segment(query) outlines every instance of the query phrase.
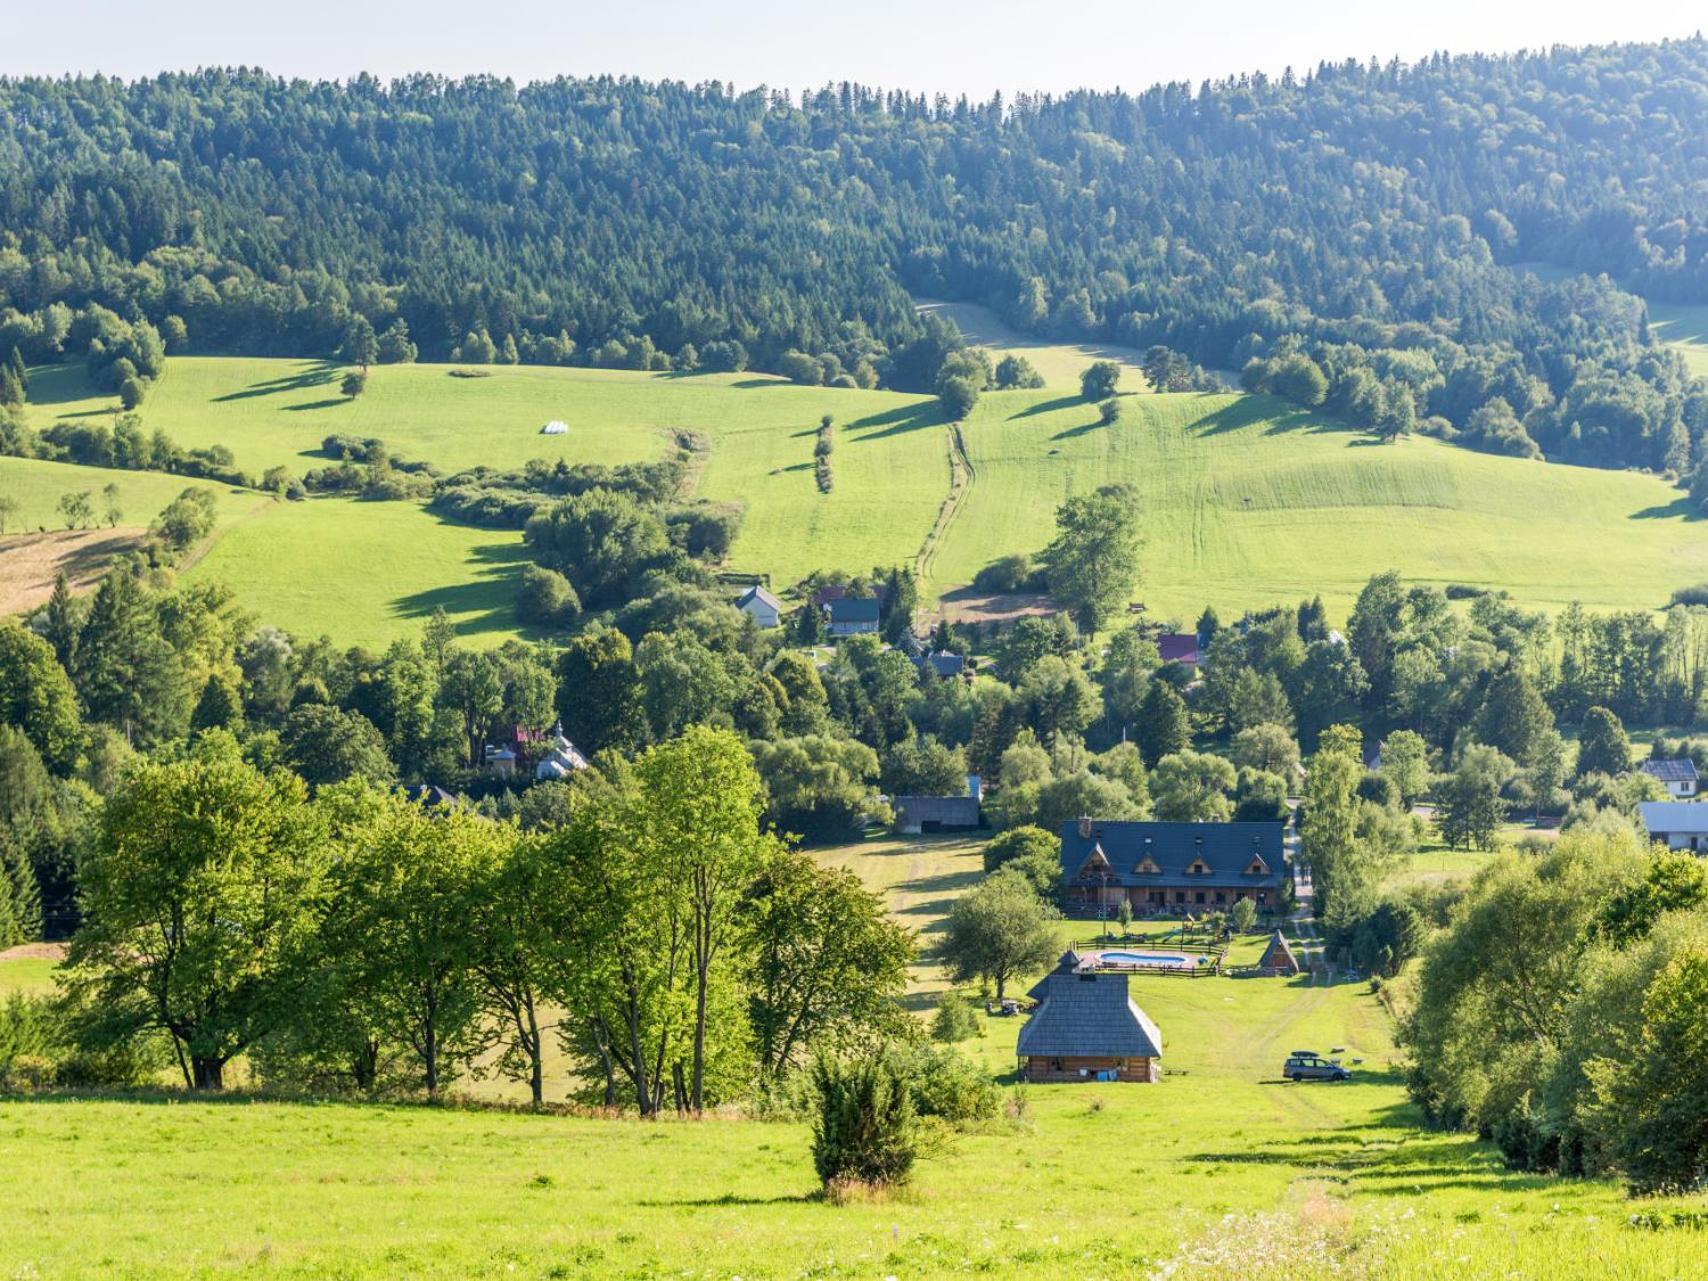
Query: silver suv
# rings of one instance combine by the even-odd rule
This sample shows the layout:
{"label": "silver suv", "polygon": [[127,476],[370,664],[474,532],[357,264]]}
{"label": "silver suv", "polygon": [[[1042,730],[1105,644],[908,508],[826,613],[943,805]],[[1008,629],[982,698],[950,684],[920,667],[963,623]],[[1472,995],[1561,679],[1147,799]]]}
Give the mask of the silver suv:
{"label": "silver suv", "polygon": [[1350,1072],[1340,1064],[1324,1058],[1311,1051],[1294,1050],[1287,1058],[1282,1074],[1287,1080],[1296,1082],[1306,1080],[1344,1081],[1350,1079]]}

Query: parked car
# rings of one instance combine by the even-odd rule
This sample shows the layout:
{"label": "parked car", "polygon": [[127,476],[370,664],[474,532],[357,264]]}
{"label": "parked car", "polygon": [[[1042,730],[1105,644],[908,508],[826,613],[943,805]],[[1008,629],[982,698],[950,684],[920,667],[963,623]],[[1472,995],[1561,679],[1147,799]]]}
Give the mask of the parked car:
{"label": "parked car", "polygon": [[1289,1056],[1283,1069],[1283,1075],[1287,1080],[1296,1082],[1306,1080],[1346,1081],[1350,1079],[1350,1071],[1340,1064],[1324,1058],[1310,1051],[1294,1051]]}

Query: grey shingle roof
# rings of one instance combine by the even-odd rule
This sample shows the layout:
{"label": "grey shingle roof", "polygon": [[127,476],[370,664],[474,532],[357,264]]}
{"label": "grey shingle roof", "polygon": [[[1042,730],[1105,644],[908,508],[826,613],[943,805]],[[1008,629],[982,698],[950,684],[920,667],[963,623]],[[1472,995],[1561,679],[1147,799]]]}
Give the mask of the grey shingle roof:
{"label": "grey shingle roof", "polygon": [[844,597],[830,602],[830,619],[834,623],[878,622],[880,617],[879,600],[871,597]]}
{"label": "grey shingle roof", "polygon": [[1677,783],[1696,782],[1699,776],[1694,761],[1688,757],[1674,760],[1645,760],[1640,767],[1643,772],[1664,783]]}
{"label": "grey shingle roof", "polygon": [[1649,835],[1681,834],[1708,834],[1708,803],[1690,802],[1642,802],[1638,807],[1640,818]]}
{"label": "grey shingle roof", "polygon": [[1042,983],[1043,1001],[1018,1034],[1017,1054],[1021,1056],[1067,1057],[1093,1056],[1161,1058],[1163,1037],[1157,1027],[1128,996],[1127,975],[1106,973],[1076,974],[1057,970]]}
{"label": "grey shingle roof", "polygon": [[757,584],[750,587],[737,598],[736,603],[738,608],[756,600],[778,610],[782,608],[781,601],[763,586]]}
{"label": "grey shingle roof", "polygon": [[[1279,888],[1284,870],[1283,824],[1278,822],[1248,823],[1206,823],[1093,821],[1089,835],[1081,835],[1080,823],[1069,819],[1061,825],[1061,874],[1065,884],[1104,885],[1101,876],[1079,881],[1079,873],[1098,848],[1111,867],[1107,885],[1136,888],[1160,885]],[[1267,865],[1268,873],[1246,873],[1255,853]],[[1186,869],[1202,858],[1210,873],[1189,874]],[[1147,855],[1159,870],[1154,873],[1137,871]]]}
{"label": "grey shingle roof", "polygon": [[908,822],[937,822],[946,826],[977,827],[980,821],[980,801],[972,796],[938,797],[912,796],[897,796],[891,799],[898,825],[904,825]]}

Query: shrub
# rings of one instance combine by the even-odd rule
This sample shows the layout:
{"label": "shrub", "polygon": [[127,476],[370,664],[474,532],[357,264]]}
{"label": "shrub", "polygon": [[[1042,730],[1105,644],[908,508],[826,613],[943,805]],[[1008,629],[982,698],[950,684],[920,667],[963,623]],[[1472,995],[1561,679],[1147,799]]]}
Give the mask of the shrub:
{"label": "shrub", "polygon": [[813,1158],[816,1172],[827,1192],[857,1184],[876,1189],[906,1184],[920,1147],[918,1124],[907,1071],[892,1055],[880,1051],[858,1060],[816,1059],[810,1071],[817,1108],[813,1127]]}
{"label": "shrub", "polygon": [[951,1126],[962,1127],[993,1118],[999,1109],[999,1092],[994,1082],[976,1062],[948,1047],[920,1047],[910,1054],[905,1065],[913,1109],[918,1115],[936,1118]]}
{"label": "shrub", "polygon": [[1675,605],[1708,605],[1708,581],[1675,590],[1672,594],[1671,603]]}
{"label": "shrub", "polygon": [[580,601],[573,587],[561,573],[535,565],[524,567],[519,583],[516,605],[517,616],[522,622],[543,626],[564,626],[574,621],[581,611]]}
{"label": "shrub", "polygon": [[945,1043],[955,1043],[977,1035],[979,1029],[976,1016],[968,1002],[958,992],[948,991],[941,998],[931,1024],[931,1034],[934,1040]]}
{"label": "shrub", "polygon": [[1038,572],[1029,555],[1021,553],[1004,556],[979,570],[975,577],[973,585],[976,591],[995,594],[1005,594],[1035,589]]}

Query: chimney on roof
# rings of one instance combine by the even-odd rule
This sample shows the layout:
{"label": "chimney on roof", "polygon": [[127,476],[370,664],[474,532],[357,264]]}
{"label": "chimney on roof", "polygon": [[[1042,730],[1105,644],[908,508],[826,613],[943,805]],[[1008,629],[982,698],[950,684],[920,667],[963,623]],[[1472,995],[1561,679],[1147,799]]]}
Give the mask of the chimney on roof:
{"label": "chimney on roof", "polygon": [[1078,833],[1081,839],[1089,839],[1092,835],[1093,830],[1092,819],[1088,816],[1082,816],[1078,821]]}

